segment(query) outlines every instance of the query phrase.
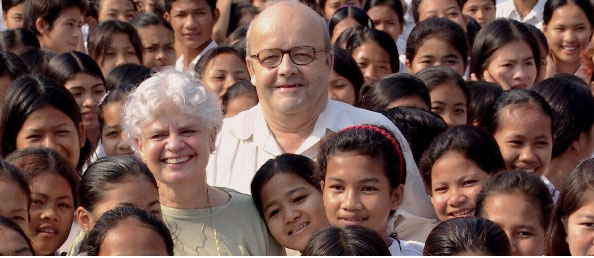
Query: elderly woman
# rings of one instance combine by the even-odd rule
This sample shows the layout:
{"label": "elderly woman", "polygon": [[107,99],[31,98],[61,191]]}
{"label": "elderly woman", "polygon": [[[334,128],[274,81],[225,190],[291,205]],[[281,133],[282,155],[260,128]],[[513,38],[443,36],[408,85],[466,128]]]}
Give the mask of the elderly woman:
{"label": "elderly woman", "polygon": [[137,155],[142,158],[157,180],[163,218],[175,238],[175,255],[284,255],[284,251],[269,234],[250,197],[230,189],[209,186],[206,182],[206,168],[210,154],[214,149],[216,135],[222,124],[222,115],[217,105],[217,99],[204,88],[199,81],[187,74],[171,70],[167,70],[155,74],[141,84],[126,100],[124,115],[124,129],[130,140],[135,143],[132,147]]}

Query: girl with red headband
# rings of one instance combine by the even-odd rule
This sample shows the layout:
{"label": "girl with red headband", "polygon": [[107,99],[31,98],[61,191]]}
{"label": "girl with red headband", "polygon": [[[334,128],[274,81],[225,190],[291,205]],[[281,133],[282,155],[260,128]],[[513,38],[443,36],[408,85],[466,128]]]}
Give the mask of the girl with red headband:
{"label": "girl with red headband", "polygon": [[326,137],[322,142],[318,158],[318,167],[317,178],[321,183],[322,193],[326,214],[330,223],[334,226],[342,227],[356,225],[371,229],[386,241],[392,255],[422,255],[423,244],[418,242],[398,240],[390,236],[391,230],[387,223],[403,199],[403,186],[406,174],[404,158],[400,146],[391,131],[383,127],[372,125],[358,125],[343,129],[337,133]]}

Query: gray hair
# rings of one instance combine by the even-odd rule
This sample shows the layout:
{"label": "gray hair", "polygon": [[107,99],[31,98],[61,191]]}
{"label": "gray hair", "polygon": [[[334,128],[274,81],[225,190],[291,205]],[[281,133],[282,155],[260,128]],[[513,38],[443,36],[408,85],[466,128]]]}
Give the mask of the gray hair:
{"label": "gray hair", "polygon": [[[330,35],[325,18],[321,16],[308,6],[296,0],[273,0],[267,2],[264,9],[253,18],[248,27],[246,35],[246,55],[248,58],[251,54],[250,49],[250,36],[252,28],[254,23],[260,15],[266,11],[266,9],[279,3],[284,2],[291,2],[300,4],[307,8],[311,11],[311,15],[315,17],[314,19],[318,22],[324,34],[324,47],[329,50],[326,52],[327,56],[327,60],[329,61],[331,49],[331,42]],[[297,25],[291,25],[294,26],[299,26]]]}
{"label": "gray hair", "polygon": [[140,84],[135,91],[128,96],[124,107],[123,128],[126,134],[131,147],[138,156],[140,154],[133,139],[141,139],[143,127],[154,120],[157,109],[166,104],[172,104],[185,114],[191,116],[198,118],[208,129],[215,129],[218,133],[222,125],[222,113],[218,106],[216,97],[207,91],[201,82],[189,74],[177,71],[172,68],[154,74],[151,77]]}

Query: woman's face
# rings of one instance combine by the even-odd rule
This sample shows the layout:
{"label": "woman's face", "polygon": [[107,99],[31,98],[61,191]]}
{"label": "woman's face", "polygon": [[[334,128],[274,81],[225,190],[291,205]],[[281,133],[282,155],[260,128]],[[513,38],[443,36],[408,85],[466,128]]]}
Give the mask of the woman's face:
{"label": "woman's face", "polygon": [[88,211],[80,206],[76,211],[77,219],[82,229],[88,233],[92,228],[101,215],[110,210],[121,206],[125,206],[139,208],[156,217],[161,219],[161,210],[158,198],[158,191],[156,186],[145,178],[134,176],[130,176],[119,182],[110,184],[108,190],[102,193],[102,199],[94,205],[92,211]]}
{"label": "woman's face", "polygon": [[53,255],[56,250],[64,243],[69,235],[74,216],[74,202],[72,190],[70,185],[66,179],[54,172],[46,172],[37,176],[30,182],[31,196],[32,201],[30,211],[30,222],[28,234],[36,254],[41,255]]}
{"label": "woman's face", "polygon": [[398,19],[398,15],[395,10],[388,5],[378,5],[371,8],[366,12],[374,23],[374,28],[378,30],[383,31],[389,34],[394,41],[397,41],[399,36],[402,32],[403,26]]}
{"label": "woman's face", "polygon": [[331,43],[335,43],[338,38],[343,31],[349,28],[359,26],[363,26],[360,24],[354,19],[349,17],[345,17],[345,18],[338,22],[331,33]]}
{"label": "woman's face", "polygon": [[433,37],[424,41],[413,58],[413,60],[407,60],[406,62],[408,70],[413,74],[415,74],[425,68],[435,66],[447,66],[451,68],[463,77],[465,71],[464,58],[453,45],[437,37]]}
{"label": "woman's face", "polygon": [[25,238],[21,234],[14,230],[10,228],[2,226],[0,229],[0,246],[0,254],[8,256],[32,256],[33,254]]}
{"label": "woman's face", "polygon": [[446,123],[448,127],[467,124],[467,107],[468,105],[466,97],[460,86],[453,81],[449,81],[438,85],[430,92],[431,106],[431,111],[436,114],[442,117]]}
{"label": "woman's face", "polygon": [[258,104],[258,100],[256,96],[252,96],[252,94],[242,94],[240,95],[228,100],[225,109],[225,114],[224,116],[225,118],[234,116],[238,114],[243,111],[247,110],[257,105]]}
{"label": "woman's face", "polygon": [[505,107],[499,112],[499,123],[498,127],[493,135],[499,146],[507,169],[512,170],[520,170],[535,174],[539,176],[544,174],[547,169],[551,159],[553,143],[552,132],[552,123],[551,118],[543,114],[541,110],[533,104],[513,104]]}
{"label": "woman's face", "polygon": [[2,200],[2,205],[0,205],[0,215],[5,217],[11,220],[17,224],[22,230],[26,232],[29,226],[29,216],[28,199],[26,194],[18,185],[15,181],[9,180],[0,179],[0,200]]}
{"label": "woman's face", "polygon": [[551,51],[556,61],[557,71],[561,70],[559,66],[566,65],[579,64],[581,51],[587,47],[592,33],[592,27],[586,15],[580,7],[570,2],[554,10],[551,19],[547,25],[543,25],[543,30],[547,39]]}
{"label": "woman's face", "polygon": [[482,170],[473,162],[457,151],[449,151],[436,161],[431,169],[431,200],[439,220],[442,221],[458,217],[469,217],[474,215],[476,201],[476,197],[482,188],[482,184],[489,176],[486,172]]}
{"label": "woman's face", "polygon": [[47,105],[36,110],[28,115],[16,137],[16,149],[21,149],[29,147],[45,147],[56,151],[71,162],[72,166],[76,167],[78,163],[80,155],[80,149],[84,146],[85,140],[84,125],[77,125],[65,114],[52,106]]}
{"label": "woman's face", "polygon": [[512,255],[517,256],[540,256],[544,254],[545,236],[545,229],[543,224],[544,218],[539,202],[519,192],[511,193],[499,193],[488,196],[484,202],[484,207],[481,216],[494,222],[504,230],[510,241],[512,249]]}
{"label": "woman's face", "polygon": [[141,139],[137,139],[137,146],[141,153],[142,159],[159,182],[166,185],[173,184],[203,182],[205,177],[205,170],[209,158],[210,152],[214,150],[214,144],[216,133],[214,128],[206,128],[203,122],[197,118],[186,114],[170,104],[164,104],[156,110],[153,120],[147,124],[142,128]]}
{"label": "woman's face", "polygon": [[78,73],[73,75],[70,80],[66,81],[65,86],[75,99],[79,107],[81,114],[83,123],[86,130],[97,130],[99,125],[98,114],[98,105],[101,99],[105,96],[106,90],[102,80],[87,73]]}
{"label": "woman's face", "polygon": [[118,20],[124,22],[129,22],[133,19],[136,14],[135,6],[132,1],[128,0],[122,1],[124,0],[100,0],[100,7],[98,11],[98,21],[101,22],[109,20]]}
{"label": "woman's face", "polygon": [[357,93],[352,83],[346,78],[340,75],[333,70],[329,79],[329,86],[328,91],[330,98],[336,100],[344,102],[349,104],[354,105],[356,101],[356,97]]}
{"label": "woman's face", "polygon": [[590,256],[594,255],[594,231],[592,228],[594,224],[594,203],[591,196],[587,202],[574,212],[568,216],[567,221],[564,225],[567,236],[565,240],[569,247],[570,254],[573,256]]}
{"label": "woman's face", "polygon": [[392,73],[392,68],[390,62],[390,57],[389,53],[385,50],[376,42],[372,40],[368,40],[353,51],[352,56],[356,62],[360,69],[364,77],[365,81],[372,82],[376,82],[382,78]]}
{"label": "woman's face", "polygon": [[151,68],[174,65],[176,60],[176,53],[174,47],[174,38],[173,31],[163,26],[154,25],[150,25],[138,29],[138,34],[143,45],[143,65]]}
{"label": "woman's face", "polygon": [[111,35],[110,41],[110,45],[98,62],[103,73],[105,75],[115,67],[119,65],[129,63],[141,65],[134,47],[132,44],[128,35],[123,33],[115,33]]}
{"label": "woman's face", "polygon": [[261,190],[261,202],[263,209],[264,218],[272,235],[282,246],[296,250],[303,251],[311,238],[319,229],[328,224],[321,195],[320,189],[316,188],[300,177],[289,173],[279,173],[271,178],[268,182],[264,184]]}
{"label": "woman's face", "polygon": [[18,4],[7,10],[3,13],[3,16],[5,24],[8,29],[15,29],[22,28],[23,26],[23,14],[25,2],[23,1],[22,3]]}
{"label": "woman's face", "polygon": [[483,73],[484,80],[500,84],[504,90],[507,90],[515,88],[530,88],[535,82],[537,75],[537,65],[535,61],[533,52],[529,44],[523,41],[513,41],[499,48],[489,57],[487,66]]}
{"label": "woman's face", "polygon": [[473,17],[481,26],[485,25],[489,22],[495,19],[496,11],[495,4],[493,0],[467,0],[463,7],[463,14]]}
{"label": "woman's face", "polygon": [[101,138],[106,156],[122,154],[133,154],[122,128],[123,108],[123,103],[118,101],[119,102],[111,102],[104,105],[102,109],[103,118],[104,122],[101,131]]}
{"label": "woman's face", "polygon": [[245,61],[233,54],[229,53],[224,53],[218,55],[210,60],[202,73],[202,81],[206,88],[208,90],[216,96],[221,97],[227,90],[230,87],[237,82],[244,80],[250,80],[250,78]]}

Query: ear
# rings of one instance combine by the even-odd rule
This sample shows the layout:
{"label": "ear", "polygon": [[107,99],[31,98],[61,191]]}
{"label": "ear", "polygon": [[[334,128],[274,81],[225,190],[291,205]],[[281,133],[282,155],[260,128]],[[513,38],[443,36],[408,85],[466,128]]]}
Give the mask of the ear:
{"label": "ear", "polygon": [[484,69],[482,73],[483,73],[482,80],[489,82],[494,82],[493,78],[492,77],[487,69]]}
{"label": "ear", "polygon": [[401,203],[403,199],[403,186],[402,184],[397,187],[397,188],[392,190],[390,198],[391,202],[391,210],[397,210]]}
{"label": "ear", "polygon": [[583,152],[591,149],[590,145],[589,147],[590,141],[590,137],[587,132],[582,132],[576,140],[572,142],[570,146],[568,147],[570,148],[577,154],[580,161],[585,158],[590,158],[592,155],[592,153],[583,153]]}
{"label": "ear", "polygon": [[543,24],[542,27],[542,31],[543,33],[546,32],[547,29],[547,25]]}
{"label": "ear", "polygon": [[329,54],[330,54],[329,59],[329,64],[330,72],[333,71],[334,59],[334,52],[331,48]]}
{"label": "ear", "polygon": [[324,181],[325,180],[321,180],[320,183],[320,188],[322,193],[324,189],[324,184],[325,186]]}
{"label": "ear", "polygon": [[98,23],[98,20],[91,16],[86,16],[85,18],[85,22],[88,24],[89,28],[89,30],[91,30],[95,28]]}
{"label": "ear", "polygon": [[253,86],[257,85],[256,82],[256,77],[254,73],[252,61],[253,58],[249,56],[249,53],[246,54],[246,59],[245,59],[248,70],[248,72],[250,76],[250,81]]}
{"label": "ear", "polygon": [[170,18],[170,14],[169,12],[165,12],[163,15],[163,17],[167,22],[171,23]]}
{"label": "ear", "polygon": [[405,65],[407,69],[407,72],[410,74],[415,74],[412,71],[412,60],[406,59],[405,61]]}
{"label": "ear", "polygon": [[85,145],[86,139],[86,134],[85,130],[84,125],[81,121],[79,124],[79,140],[80,148],[81,148]]}
{"label": "ear", "polygon": [[[143,151],[143,147],[142,143],[138,138],[134,137],[134,143],[141,154],[142,156]],[[143,157],[138,157],[140,158],[144,161],[142,158]]]}
{"label": "ear", "polygon": [[215,144],[216,142],[217,132],[216,128],[213,128],[210,133],[211,141],[209,145],[209,149],[210,153],[212,153],[216,150],[216,146]]}
{"label": "ear", "polygon": [[48,23],[42,18],[37,18],[35,21],[35,26],[37,30],[41,35],[48,36],[46,35],[50,32],[49,27],[50,27]]}
{"label": "ear", "polygon": [[220,13],[219,9],[215,7],[215,8],[212,13],[213,19],[213,26],[217,23],[220,17]]}
{"label": "ear", "polygon": [[88,234],[92,228],[94,224],[94,220],[93,217],[89,211],[82,207],[78,207],[76,210],[76,216],[78,223],[83,231]]}

